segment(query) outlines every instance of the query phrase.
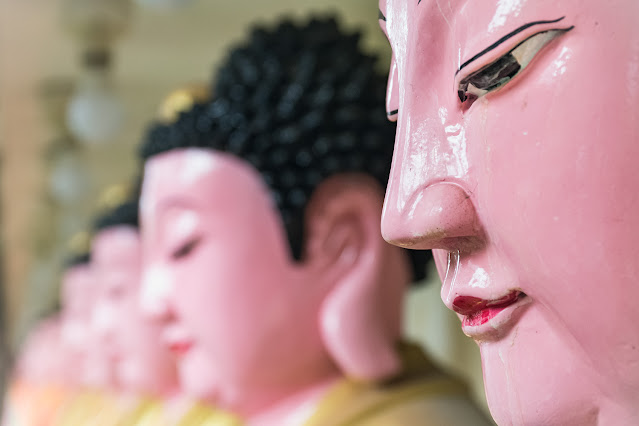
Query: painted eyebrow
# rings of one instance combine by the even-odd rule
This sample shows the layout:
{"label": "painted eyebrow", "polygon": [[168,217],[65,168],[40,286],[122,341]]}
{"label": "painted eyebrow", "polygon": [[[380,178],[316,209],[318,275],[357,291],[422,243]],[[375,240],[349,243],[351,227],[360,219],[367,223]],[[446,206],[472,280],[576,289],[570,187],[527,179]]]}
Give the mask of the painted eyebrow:
{"label": "painted eyebrow", "polygon": [[514,36],[531,27],[538,25],[555,23],[562,20],[566,17],[564,16],[554,20],[543,20],[530,22],[519,27],[501,38],[497,41],[462,64],[456,72],[455,76],[464,68],[477,59],[486,54]]}
{"label": "painted eyebrow", "polygon": [[378,9],[378,20],[381,20],[386,21],[386,18],[382,12],[382,11]]}

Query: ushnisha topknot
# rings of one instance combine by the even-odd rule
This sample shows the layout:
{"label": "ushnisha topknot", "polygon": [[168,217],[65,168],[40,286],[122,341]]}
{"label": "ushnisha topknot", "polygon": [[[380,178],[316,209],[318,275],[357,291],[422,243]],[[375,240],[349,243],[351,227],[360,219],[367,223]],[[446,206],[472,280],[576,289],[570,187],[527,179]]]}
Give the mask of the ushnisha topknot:
{"label": "ushnisha topknot", "polygon": [[[342,32],[335,18],[314,18],[302,25],[285,20],[272,28],[256,27],[246,41],[231,50],[219,69],[212,84],[212,102],[197,103],[171,124],[157,123],[150,128],[139,151],[143,160],[173,149],[192,147],[206,148],[233,154],[250,163],[260,174],[271,192],[285,227],[293,258],[303,258],[304,210],[315,188],[327,178],[340,173],[363,173],[374,177],[382,188],[386,187],[391,165],[396,125],[387,121],[384,107],[387,78],[375,70],[376,58],[362,52],[358,47],[360,34]],[[423,279],[428,252],[411,251],[416,279]]]}

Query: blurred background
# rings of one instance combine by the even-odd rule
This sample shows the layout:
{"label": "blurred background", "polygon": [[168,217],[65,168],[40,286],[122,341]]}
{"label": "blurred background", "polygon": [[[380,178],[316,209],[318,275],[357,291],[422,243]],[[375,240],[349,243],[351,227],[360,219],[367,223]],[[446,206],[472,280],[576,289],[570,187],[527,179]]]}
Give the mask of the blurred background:
{"label": "blurred background", "polygon": [[[10,352],[14,352],[34,322],[54,310],[57,304],[61,266],[74,235],[88,227],[100,193],[114,183],[126,181],[135,176],[137,169],[135,150],[147,123],[157,115],[157,107],[169,92],[186,84],[208,83],[217,64],[224,56],[226,48],[242,38],[253,23],[268,23],[285,16],[297,18],[313,13],[338,14],[342,25],[364,31],[364,48],[382,57],[381,65],[385,69],[390,59],[390,49],[377,21],[377,0],[280,0],[258,1],[236,0],[1,0],[0,5],[0,143],[2,298],[2,338]],[[433,282],[413,289],[407,296],[406,331],[408,336],[426,345],[427,349],[440,363],[469,380],[480,405],[485,408],[479,356],[475,344],[462,335],[457,318],[445,309],[439,298],[439,286],[434,269],[430,275]],[[8,351],[3,351],[0,361],[6,374]]]}

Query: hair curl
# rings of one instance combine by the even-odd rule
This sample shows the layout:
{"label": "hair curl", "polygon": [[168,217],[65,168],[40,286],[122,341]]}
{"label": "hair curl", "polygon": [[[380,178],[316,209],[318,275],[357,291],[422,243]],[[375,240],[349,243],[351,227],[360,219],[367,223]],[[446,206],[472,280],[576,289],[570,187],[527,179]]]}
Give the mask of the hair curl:
{"label": "hair curl", "polygon": [[93,231],[96,233],[115,226],[130,226],[135,228],[139,228],[138,200],[129,200],[104,213],[96,218],[93,224]]}
{"label": "hair curl", "polygon": [[91,260],[91,256],[88,252],[86,253],[78,254],[70,256],[64,261],[64,269],[69,269],[77,266],[81,266],[88,265]]}

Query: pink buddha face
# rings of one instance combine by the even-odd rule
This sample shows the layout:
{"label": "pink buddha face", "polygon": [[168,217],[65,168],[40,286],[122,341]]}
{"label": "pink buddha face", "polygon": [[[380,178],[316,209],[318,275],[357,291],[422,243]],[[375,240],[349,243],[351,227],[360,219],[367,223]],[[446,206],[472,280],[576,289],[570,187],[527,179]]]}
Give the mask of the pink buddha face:
{"label": "pink buddha face", "polygon": [[382,221],[384,238],[398,245],[419,249],[433,249],[443,283],[442,300],[460,315],[464,332],[476,340],[481,348],[486,389],[491,411],[498,424],[595,424],[635,423],[639,388],[639,285],[639,222],[637,218],[639,170],[636,165],[639,154],[639,1],[629,0],[610,2],[574,0],[519,0],[495,1],[381,0],[380,21],[394,52],[387,98],[389,117],[398,121],[395,152]]}
{"label": "pink buddha face", "polygon": [[72,354],[76,357],[83,357],[88,349],[91,331],[89,325],[94,302],[94,282],[92,270],[88,264],[70,267],[65,273],[62,280],[62,286],[61,297],[63,308],[61,318],[61,338]]}
{"label": "pink buddha face", "polygon": [[30,334],[19,354],[17,362],[17,372],[19,377],[32,383],[43,384],[66,384],[75,372],[75,365],[69,358],[61,339],[61,320],[57,317],[52,317],[41,321]]}
{"label": "pink buddha face", "polygon": [[98,297],[94,317],[94,324],[101,346],[115,364],[114,373],[118,385],[124,390],[149,394],[165,394],[175,390],[177,385],[173,358],[161,340],[161,329],[159,324],[144,317],[139,303],[141,255],[138,230],[130,226],[114,226],[99,232],[93,240],[93,266],[98,278]]}
{"label": "pink buddha face", "polygon": [[92,325],[92,318],[96,303],[97,294],[96,273],[92,264],[82,264],[70,268],[65,272],[62,285],[62,301],[63,305],[62,318],[62,339],[69,351],[69,359],[78,370],[72,379],[81,384],[96,387],[110,386],[111,376],[101,343],[97,338]]}
{"label": "pink buddha face", "polygon": [[191,148],[170,151],[146,160],[141,215],[145,275],[142,296],[145,311],[164,322],[164,341],[178,356],[178,366],[182,385],[186,392],[244,414],[248,414],[294,388],[302,387],[335,371],[326,354],[317,324],[321,303],[330,288],[314,262],[298,264],[291,259],[282,224],[268,192],[257,172],[245,162],[231,155],[203,149]]}

